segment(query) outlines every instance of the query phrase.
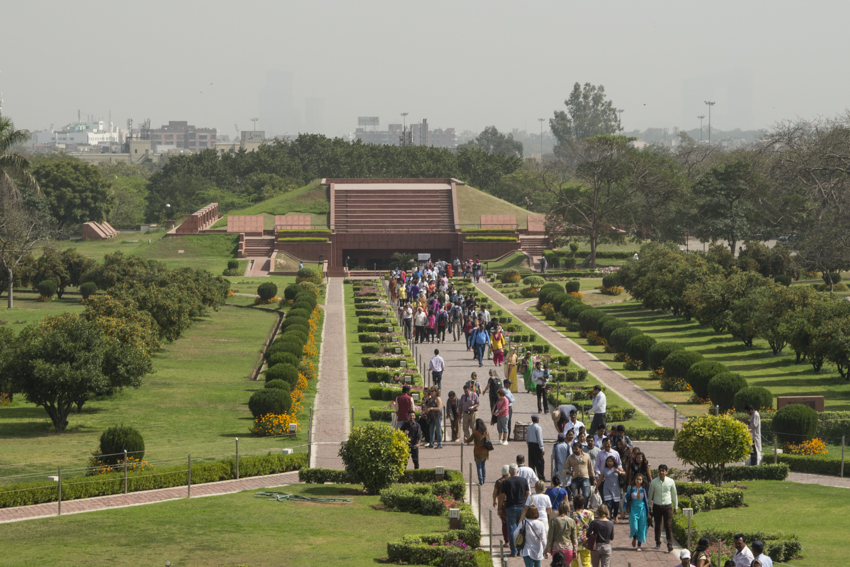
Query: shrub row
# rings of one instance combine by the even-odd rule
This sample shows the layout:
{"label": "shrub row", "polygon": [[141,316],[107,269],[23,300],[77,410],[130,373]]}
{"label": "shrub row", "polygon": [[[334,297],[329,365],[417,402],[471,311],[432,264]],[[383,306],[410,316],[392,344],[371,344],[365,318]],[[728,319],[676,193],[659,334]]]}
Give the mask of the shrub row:
{"label": "shrub row", "polygon": [[[780,563],[788,562],[801,554],[803,547],[795,535],[779,533],[751,532],[740,532],[733,530],[726,531],[711,530],[701,530],[693,517],[691,523],[691,541],[695,542],[702,537],[708,537],[712,542],[719,541],[732,542],[736,533],[742,533],[747,542],[757,541],[763,541],[765,545],[765,554],[772,558],[774,562]],[[687,532],[688,520],[679,514],[673,518],[673,533],[678,542],[687,542]]]}
{"label": "shrub row", "polygon": [[[459,565],[461,558],[477,563],[474,558],[474,552],[445,546],[445,543],[461,540],[473,549],[480,545],[480,526],[469,504],[460,504],[460,529],[424,535],[412,536],[406,536],[400,540],[387,543],[388,561],[392,563],[402,563],[418,565],[448,564]],[[447,555],[459,557],[452,558],[459,562],[447,563]]]}
{"label": "shrub row", "polygon": [[329,242],[329,239],[325,237],[286,237],[284,238],[278,238],[277,241],[280,242],[308,242],[325,243]]}
{"label": "shrub row", "polygon": [[[395,410],[391,408],[381,407],[372,407],[369,411],[370,416],[370,420],[375,421],[388,422],[392,422],[392,417],[395,412]],[[418,410],[416,413],[417,417],[419,416]]]}
{"label": "shrub row", "polygon": [[369,391],[370,398],[373,400],[382,401],[391,401],[396,399],[401,393],[402,389],[400,388],[377,386],[370,386]]}
{"label": "shrub row", "polygon": [[[802,455],[780,454],[777,457],[777,461],[788,465],[791,471],[797,472],[836,476],[840,476],[841,464],[841,459],[830,457],[826,455]],[[766,454],[765,459],[771,458]]]}
{"label": "shrub row", "polygon": [[[72,500],[124,493],[123,473],[110,473],[102,476],[63,480],[62,487],[62,500]],[[267,475],[297,470],[307,466],[307,454],[294,454],[286,455],[270,453],[266,455],[240,457],[240,478]],[[187,472],[182,465],[148,471],[128,472],[128,492],[135,492],[182,486],[187,485]],[[47,486],[42,482],[10,485],[0,491],[0,508],[23,506],[57,501],[57,486],[54,482]],[[234,457],[219,461],[199,463],[192,466],[192,485],[236,479],[236,459]]]}
{"label": "shrub row", "polygon": [[407,368],[416,369],[415,361],[411,358],[396,358],[377,356],[361,356],[361,365],[367,367],[382,367],[395,368],[404,367],[400,362],[405,361]]}
{"label": "shrub row", "polygon": [[[764,464],[756,466],[726,466],[723,475],[724,482],[750,481],[757,480],[777,480],[779,481],[787,479],[790,469],[789,465],[784,463],[778,464]],[[707,471],[701,467],[695,467],[690,470],[689,475],[692,479],[707,482],[713,478],[713,473]]]}
{"label": "shrub row", "polygon": [[655,428],[627,428],[627,434],[632,441],[645,440],[670,441],[674,440],[676,431],[673,428],[661,427]]}
{"label": "shrub row", "polygon": [[465,239],[466,242],[517,242],[518,238],[514,236],[467,236]]}

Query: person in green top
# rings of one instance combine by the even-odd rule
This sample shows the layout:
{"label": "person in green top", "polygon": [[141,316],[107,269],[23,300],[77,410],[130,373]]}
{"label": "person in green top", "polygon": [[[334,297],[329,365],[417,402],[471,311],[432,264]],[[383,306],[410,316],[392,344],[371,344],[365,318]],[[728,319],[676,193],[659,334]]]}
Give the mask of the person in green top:
{"label": "person in green top", "polygon": [[519,369],[523,375],[525,387],[527,392],[534,393],[536,388],[536,385],[532,379],[533,365],[531,359],[531,353],[526,353],[521,362]]}

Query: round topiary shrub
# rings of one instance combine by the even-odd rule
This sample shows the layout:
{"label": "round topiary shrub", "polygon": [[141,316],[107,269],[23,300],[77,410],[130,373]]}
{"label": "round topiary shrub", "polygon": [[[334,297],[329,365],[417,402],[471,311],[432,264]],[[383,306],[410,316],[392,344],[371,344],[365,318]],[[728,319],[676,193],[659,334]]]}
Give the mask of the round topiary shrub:
{"label": "round topiary shrub", "polygon": [[817,432],[818,418],[817,412],[810,407],[802,404],[790,404],[778,410],[774,416],[772,423],[772,428],[780,442],[798,444],[815,437]]}
{"label": "round topiary shrub", "polygon": [[290,352],[276,352],[268,357],[268,364],[270,367],[274,366],[278,364],[288,364],[292,366],[297,366],[300,362],[299,358]]}
{"label": "round topiary shrub", "polygon": [[292,309],[287,312],[287,318],[301,318],[309,320],[310,315],[311,313],[305,309]]}
{"label": "round topiary shrub", "polygon": [[321,289],[320,284],[318,284],[306,281],[299,282],[297,285],[301,286],[304,291],[311,293],[313,297],[317,297],[321,294]]}
{"label": "round topiary shrub", "polygon": [[568,318],[569,310],[574,306],[582,304],[579,299],[572,296],[566,296],[566,299],[560,304],[559,311],[562,316]]}
{"label": "round topiary shrub", "polygon": [[79,289],[83,299],[87,299],[96,293],[97,287],[94,282],[88,282],[81,284]]}
{"label": "round topiary shrub", "polygon": [[568,318],[573,321],[577,321],[578,318],[581,313],[592,308],[591,306],[581,303],[579,303],[570,308],[568,314]]}
{"label": "round topiary shrub", "polygon": [[280,338],[282,343],[286,342],[290,342],[299,344],[303,347],[308,341],[307,337],[303,332],[297,331],[287,330]]}
{"label": "round topiary shrub", "polygon": [[268,368],[265,373],[265,381],[268,382],[274,380],[284,380],[292,387],[297,383],[298,377],[298,371],[296,367],[288,364],[278,364]]}
{"label": "round topiary shrub", "polygon": [[292,310],[302,310],[308,313],[312,313],[315,306],[305,301],[295,301],[292,306]]}
{"label": "round topiary shrub", "polygon": [[318,305],[318,301],[313,296],[299,295],[294,299],[293,304],[297,304],[308,305],[311,313],[315,310]]}
{"label": "round topiary shrub", "polygon": [[502,272],[499,279],[503,283],[516,283],[520,281],[521,277],[520,272],[514,269],[509,269]]}
{"label": "round topiary shrub", "polygon": [[705,359],[699,352],[684,350],[675,350],[668,355],[662,362],[664,372],[668,377],[686,380],[688,371],[692,365]]}
{"label": "round topiary shrub", "polygon": [[281,352],[289,352],[300,359],[303,354],[303,345],[297,343],[293,343],[287,340],[271,344],[266,351],[266,356],[267,360],[274,354]]}
{"label": "round topiary shrub", "polygon": [[564,293],[560,292],[551,297],[550,301],[555,311],[560,311],[560,307],[566,302],[573,302],[574,298]]}
{"label": "round topiary shrub", "polygon": [[580,313],[577,320],[579,325],[580,330],[586,332],[597,331],[597,324],[606,314],[602,310],[591,308]]}
{"label": "round topiary shrub", "polygon": [[230,270],[236,270],[239,268],[239,264],[238,260],[232,259],[227,261],[227,268]]}
{"label": "round topiary shrub", "polygon": [[540,288],[546,283],[546,280],[539,276],[528,276],[523,279],[523,283],[529,287]]}
{"label": "round topiary shrub", "polygon": [[785,274],[781,274],[774,278],[774,282],[787,287],[791,286],[792,280],[791,276]]}
{"label": "round topiary shrub", "polygon": [[37,289],[40,295],[44,297],[52,298],[57,290],[57,285],[55,281],[49,280],[44,280],[37,285]]}
{"label": "round topiary shrub", "polygon": [[281,324],[281,330],[286,329],[292,326],[301,326],[305,328],[309,329],[309,319],[302,317],[286,317]]}
{"label": "round topiary shrub", "polygon": [[824,282],[829,285],[831,280],[831,284],[838,284],[841,280],[841,274],[837,272],[833,272],[831,273],[823,273],[822,276]]}
{"label": "round topiary shrub", "polygon": [[560,289],[544,288],[546,289],[540,289],[538,293],[538,307],[550,302],[551,298],[562,293]]}
{"label": "round topiary shrub", "polygon": [[110,427],[102,433],[100,439],[99,456],[102,463],[108,465],[116,465],[124,461],[124,451],[126,450],[128,456],[141,461],[145,453],[145,444],[142,436],[135,428],[127,426],[121,425]]}
{"label": "round topiary shrub", "polygon": [[248,404],[250,410],[255,419],[269,414],[276,415],[281,415],[288,412],[291,409],[292,401],[290,393],[284,390],[276,388],[265,388],[254,392],[250,398]]}
{"label": "round topiary shrub", "polygon": [[655,343],[649,350],[647,356],[647,362],[649,370],[660,370],[663,366],[663,362],[668,355],[674,351],[683,350],[684,346],[678,343],[666,341]]}
{"label": "round topiary shrub", "polygon": [[567,293],[576,293],[580,292],[581,284],[580,280],[571,280],[566,282],[564,286]]}
{"label": "round topiary shrub", "polygon": [[307,282],[315,284],[321,284],[323,279],[321,274],[316,270],[309,268],[303,268],[297,271],[296,282],[297,283]]}
{"label": "round topiary shrub", "polygon": [[633,337],[627,342],[625,352],[632,361],[641,361],[641,369],[645,371],[648,367],[648,350],[656,343],[655,339],[644,334],[640,334]]}
{"label": "round topiary shrub", "polygon": [[611,334],[617,329],[629,326],[625,320],[614,317],[609,318],[611,319],[606,319],[600,326],[600,334],[606,341],[610,341]]}
{"label": "round topiary shrub", "polygon": [[718,362],[704,360],[700,360],[692,365],[688,370],[685,378],[695,395],[707,401],[710,397],[708,387],[709,383],[714,376],[723,373],[728,372],[728,368]]}
{"label": "round topiary shrub", "polygon": [[275,379],[265,383],[265,389],[277,389],[284,390],[288,395],[291,390],[289,383],[283,380],[279,379]]}
{"label": "round topiary shrub", "polygon": [[369,494],[377,494],[397,481],[403,474],[409,458],[409,439],[405,433],[383,423],[370,423],[364,426],[354,428],[347,441],[342,444],[340,455],[343,461],[345,470],[362,484]]}
{"label": "round topiary shrub", "polygon": [[563,291],[560,285],[556,283],[552,282],[548,282],[541,287],[541,291],[551,289],[559,292],[563,292]]}
{"label": "round topiary shrub", "polygon": [[267,301],[271,299],[276,296],[278,290],[276,284],[270,282],[266,282],[259,285],[257,289],[257,294],[262,300]]}
{"label": "round topiary shrub", "polygon": [[602,280],[602,285],[607,288],[611,288],[620,285],[620,280],[618,274],[609,274],[604,276]]}
{"label": "round topiary shrub", "polygon": [[[305,336],[309,336],[309,328],[302,325],[296,325],[289,325],[282,329],[283,333],[290,331],[297,331],[304,334]],[[281,340],[279,336],[276,340],[277,341]]]}
{"label": "round topiary shrub", "polygon": [[298,284],[290,283],[284,290],[284,298],[288,301],[293,301],[300,291],[304,290]]}
{"label": "round topiary shrub", "polygon": [[722,413],[734,408],[734,400],[735,396],[739,391],[748,386],[747,381],[739,373],[723,372],[716,375],[709,381],[708,388],[709,397],[713,405],[719,405]]}
{"label": "round topiary shrub", "polygon": [[734,411],[741,412],[745,411],[745,406],[750,405],[755,409],[760,411],[763,409],[772,409],[773,399],[772,393],[764,387],[754,386],[750,386],[742,389],[737,392],[734,397]]}
{"label": "round topiary shrub", "polygon": [[613,352],[620,353],[625,353],[628,344],[631,339],[636,336],[643,333],[636,327],[626,326],[614,330],[610,335],[608,343]]}

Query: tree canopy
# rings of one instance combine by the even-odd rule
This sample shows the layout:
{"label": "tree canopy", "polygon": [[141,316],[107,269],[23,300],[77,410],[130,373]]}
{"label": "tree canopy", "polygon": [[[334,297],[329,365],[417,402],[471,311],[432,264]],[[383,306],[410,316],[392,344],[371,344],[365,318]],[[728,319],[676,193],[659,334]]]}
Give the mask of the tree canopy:
{"label": "tree canopy", "polygon": [[114,195],[110,184],[103,176],[97,167],[75,160],[64,159],[46,162],[36,167],[33,173],[43,192],[51,214],[60,228],[70,228],[88,221],[101,222],[105,220],[114,203]]}
{"label": "tree canopy", "polygon": [[549,122],[552,132],[558,141],[556,152],[574,141],[579,141],[590,137],[607,134],[615,134],[622,131],[618,111],[606,96],[604,86],[585,83],[583,87],[576,81],[571,93],[565,101],[566,111],[555,111],[554,116]]}

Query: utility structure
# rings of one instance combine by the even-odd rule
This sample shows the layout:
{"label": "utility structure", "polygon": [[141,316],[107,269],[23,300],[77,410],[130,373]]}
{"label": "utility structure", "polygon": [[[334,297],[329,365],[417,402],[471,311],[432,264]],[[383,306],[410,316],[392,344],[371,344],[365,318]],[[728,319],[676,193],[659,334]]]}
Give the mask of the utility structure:
{"label": "utility structure", "polygon": [[259,119],[258,117],[255,117],[250,119],[253,123],[253,131],[257,132],[256,131],[256,124]]}
{"label": "utility structure", "polygon": [[413,145],[408,143],[408,134],[406,126],[406,116],[410,113],[406,112],[402,112],[401,115],[403,118],[403,127],[402,136],[400,142],[400,146],[404,147],[408,145]]}
{"label": "utility structure", "polygon": [[543,123],[545,119],[543,118],[538,118],[538,119],[540,123],[540,145],[541,159],[541,163],[543,160]]}
{"label": "utility structure", "polygon": [[711,143],[711,109],[712,107],[715,103],[715,101],[705,101],[705,104],[708,105],[709,109],[708,116],[708,130],[709,146]]}
{"label": "utility structure", "polygon": [[703,139],[703,120],[705,117],[705,115],[700,115],[696,117],[700,120],[700,141],[704,140]]}

